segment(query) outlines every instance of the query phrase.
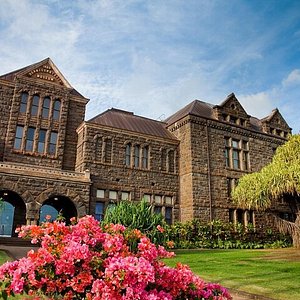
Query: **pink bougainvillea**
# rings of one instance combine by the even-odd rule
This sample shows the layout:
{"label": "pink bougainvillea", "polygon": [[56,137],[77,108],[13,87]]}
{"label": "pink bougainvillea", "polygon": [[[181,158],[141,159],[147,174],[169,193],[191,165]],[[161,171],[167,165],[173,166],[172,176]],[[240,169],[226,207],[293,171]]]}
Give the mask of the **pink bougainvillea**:
{"label": "pink bougainvillea", "polygon": [[3,298],[13,294],[33,295],[37,299],[120,300],[173,300],[199,299],[220,300],[228,300],[232,298],[225,288],[217,284],[207,283],[192,273],[188,266],[179,264],[174,268],[166,266],[160,259],[173,256],[173,252],[168,252],[164,247],[155,245],[138,230],[128,230],[122,225],[110,225],[103,228],[92,216],[86,216],[68,226],[58,221],[44,223],[40,226],[25,226],[20,229],[19,236],[25,238],[31,238],[33,243],[38,243],[41,247],[35,251],[31,250],[26,257],[16,261],[6,263],[0,267],[0,279],[2,283],[0,293]]}

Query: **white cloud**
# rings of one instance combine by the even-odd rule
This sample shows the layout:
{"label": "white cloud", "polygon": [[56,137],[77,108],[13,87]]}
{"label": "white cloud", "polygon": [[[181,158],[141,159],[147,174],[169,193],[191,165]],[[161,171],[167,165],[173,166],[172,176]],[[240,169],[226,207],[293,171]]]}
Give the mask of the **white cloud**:
{"label": "white cloud", "polygon": [[282,81],[282,83],[284,87],[289,86],[296,85],[300,85],[300,69],[294,69],[294,70],[290,72],[288,76]]}
{"label": "white cloud", "polygon": [[271,113],[271,112],[275,107],[274,99],[271,94],[273,94],[269,91],[263,91],[265,92],[260,92],[255,94],[241,95],[238,96],[238,99],[248,114],[258,118],[262,118],[265,117]]}

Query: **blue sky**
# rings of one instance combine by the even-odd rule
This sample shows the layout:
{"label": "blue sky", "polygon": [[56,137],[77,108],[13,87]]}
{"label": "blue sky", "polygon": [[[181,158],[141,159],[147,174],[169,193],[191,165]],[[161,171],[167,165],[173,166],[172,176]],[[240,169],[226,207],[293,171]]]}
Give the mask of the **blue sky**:
{"label": "blue sky", "polygon": [[90,99],[86,114],[87,119],[111,107],[132,111],[136,114],[156,119],[163,119],[195,99],[215,104],[221,103],[229,93],[234,92],[248,114],[261,118],[270,114],[272,110],[277,107],[292,128],[294,133],[299,133],[300,87],[300,1],[278,0],[185,0],[180,1],[156,0],[149,1],[129,0],[116,1],[112,0],[21,0],[1,0],[0,11],[0,75],[50,57],[72,85],[86,97]]}

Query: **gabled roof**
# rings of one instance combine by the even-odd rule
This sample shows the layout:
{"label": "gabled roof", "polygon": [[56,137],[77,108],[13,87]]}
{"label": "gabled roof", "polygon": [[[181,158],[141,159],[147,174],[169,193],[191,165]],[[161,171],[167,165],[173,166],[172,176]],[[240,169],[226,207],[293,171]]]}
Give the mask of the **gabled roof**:
{"label": "gabled roof", "polygon": [[170,125],[178,121],[188,115],[193,115],[206,118],[213,118],[213,111],[212,109],[214,105],[213,105],[199,100],[195,100],[190,103],[166,119],[165,122],[169,125]]}
{"label": "gabled roof", "polygon": [[0,76],[0,80],[1,79],[14,82],[15,78],[22,77],[32,78],[54,84],[66,87],[66,88],[71,89],[71,93],[72,95],[84,98],[78,91],[74,89],[55,65],[49,57],[41,61],[22,68],[8,73]]}
{"label": "gabled roof", "polygon": [[166,128],[166,123],[162,122],[135,115],[131,112],[126,111],[112,108],[104,112],[87,121],[87,123],[92,123],[130,131],[154,136],[168,139],[177,140],[172,133],[169,132]]}
{"label": "gabled roof", "polygon": [[[168,127],[169,126],[177,122],[187,116],[190,115],[201,117],[207,119],[217,120],[217,116],[214,112],[214,109],[221,107],[227,104],[230,100],[235,99],[236,102],[239,103],[232,92],[220,105],[215,105],[198,100],[195,100],[190,103],[169,117],[165,121]],[[262,119],[261,120],[255,117],[248,115],[244,110],[240,104],[242,110],[249,118],[250,127],[247,128],[257,131],[263,132],[263,122],[270,121],[276,116],[282,119],[282,123],[287,124],[277,109],[273,110],[271,114],[267,117]]]}

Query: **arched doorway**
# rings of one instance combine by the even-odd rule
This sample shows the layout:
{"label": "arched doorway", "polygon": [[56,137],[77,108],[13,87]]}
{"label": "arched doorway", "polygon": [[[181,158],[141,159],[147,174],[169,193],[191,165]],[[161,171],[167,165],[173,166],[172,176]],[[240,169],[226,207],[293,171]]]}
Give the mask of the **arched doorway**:
{"label": "arched doorway", "polygon": [[12,191],[8,190],[2,190],[0,193],[0,197],[3,201],[3,204],[0,210],[0,236],[7,236],[11,237],[13,236],[17,236],[17,233],[15,233],[16,228],[26,224],[26,207],[24,202],[22,198],[16,193]]}
{"label": "arched doorway", "polygon": [[61,215],[65,220],[67,224],[69,224],[72,217],[77,217],[77,210],[74,204],[68,197],[62,196],[51,196],[45,201],[40,209],[40,214],[39,223],[46,221],[46,217],[47,215],[51,216],[50,222],[56,219],[58,215]]}

